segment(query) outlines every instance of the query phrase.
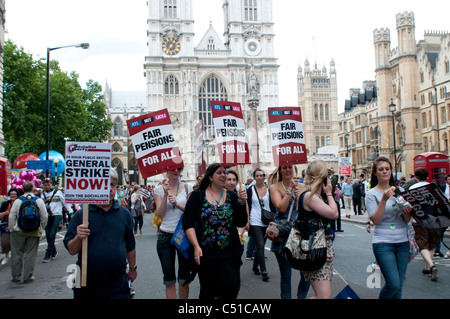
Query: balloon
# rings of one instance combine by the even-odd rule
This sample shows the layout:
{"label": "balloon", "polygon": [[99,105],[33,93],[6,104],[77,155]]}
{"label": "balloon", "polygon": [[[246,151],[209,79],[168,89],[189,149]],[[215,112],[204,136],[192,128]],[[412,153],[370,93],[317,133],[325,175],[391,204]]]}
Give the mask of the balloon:
{"label": "balloon", "polygon": [[19,185],[21,185],[25,182],[19,177],[17,178],[15,178],[13,182],[14,184]]}
{"label": "balloon", "polygon": [[17,185],[16,184],[12,184],[11,187],[13,188],[17,188]]}
{"label": "balloon", "polygon": [[40,187],[40,186],[42,182],[40,179],[36,178],[34,181],[34,182],[35,187]]}
{"label": "balloon", "polygon": [[40,158],[36,155],[32,153],[26,153],[22,154],[16,158],[13,164],[13,168],[16,169],[26,169],[27,165],[27,161],[36,160],[40,160]]}
{"label": "balloon", "polygon": [[26,180],[28,173],[25,171],[21,171],[19,174],[19,178],[23,180]]}

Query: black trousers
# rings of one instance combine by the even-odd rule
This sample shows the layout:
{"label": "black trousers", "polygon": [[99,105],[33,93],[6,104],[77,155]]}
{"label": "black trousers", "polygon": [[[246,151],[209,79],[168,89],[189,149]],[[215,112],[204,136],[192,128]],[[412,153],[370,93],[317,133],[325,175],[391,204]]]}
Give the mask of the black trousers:
{"label": "black trousers", "polygon": [[204,300],[222,299],[227,300],[233,300],[237,299],[240,287],[240,269],[241,263],[238,259],[231,257],[225,257],[227,258],[207,259],[202,258],[198,274],[200,282],[200,294],[199,299]]}

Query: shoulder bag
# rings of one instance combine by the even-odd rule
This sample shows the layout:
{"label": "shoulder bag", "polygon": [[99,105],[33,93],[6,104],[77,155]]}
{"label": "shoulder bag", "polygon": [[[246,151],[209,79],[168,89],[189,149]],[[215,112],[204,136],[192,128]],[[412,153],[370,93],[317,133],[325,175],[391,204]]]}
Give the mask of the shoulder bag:
{"label": "shoulder bag", "polygon": [[261,218],[262,222],[266,225],[268,225],[275,219],[276,213],[271,211],[264,208],[264,201],[260,198],[255,186],[253,186],[255,192],[258,198],[260,204],[261,210]]}
{"label": "shoulder bag", "polygon": [[273,242],[280,242],[284,240],[289,234],[290,230],[290,220],[293,208],[295,204],[294,201],[292,201],[287,219],[280,220],[278,224],[275,222],[270,222],[266,230],[266,237],[270,239]]}
{"label": "shoulder bag", "polygon": [[305,271],[313,271],[319,269],[325,264],[327,257],[327,246],[325,232],[325,228],[320,217],[314,218],[307,218],[304,213],[303,200],[305,193],[303,193],[300,198],[299,212],[297,220],[293,224],[283,251],[285,252],[289,265],[295,269]]}

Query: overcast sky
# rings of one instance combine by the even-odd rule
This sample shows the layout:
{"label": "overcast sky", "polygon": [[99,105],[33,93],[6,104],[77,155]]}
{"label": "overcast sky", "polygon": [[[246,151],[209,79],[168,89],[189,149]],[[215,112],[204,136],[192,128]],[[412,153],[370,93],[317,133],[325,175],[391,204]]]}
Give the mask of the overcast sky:
{"label": "overcast sky", "polygon": [[[413,11],[415,15],[417,41],[423,39],[424,30],[450,31],[450,21],[448,17],[450,2],[446,0],[424,2],[423,0],[380,0],[376,1],[346,0],[301,1],[297,0],[273,0],[275,30],[275,52],[279,65],[279,82],[280,106],[294,106],[298,104],[296,82],[298,65],[303,66],[307,57],[311,64],[317,63],[320,68],[325,65],[329,71],[331,58],[336,62],[339,112],[343,111],[345,99],[349,97],[349,88],[361,88],[363,80],[375,80],[375,63],[373,43],[373,30],[382,27],[391,29],[392,48],[397,47],[396,22],[395,17],[398,12]],[[62,69],[67,72],[74,71],[80,75],[80,82],[82,86],[90,79],[98,81],[103,87],[107,80],[114,91],[145,91],[144,58],[147,54],[146,20],[148,16],[146,0],[79,0],[75,1],[59,0],[6,0],[6,36],[36,57],[46,58],[46,48],[90,42],[90,50],[72,48],[52,51],[51,58],[59,61]],[[223,34],[223,21],[222,0],[194,0],[195,44],[197,45],[209,26],[210,20],[219,35]]]}

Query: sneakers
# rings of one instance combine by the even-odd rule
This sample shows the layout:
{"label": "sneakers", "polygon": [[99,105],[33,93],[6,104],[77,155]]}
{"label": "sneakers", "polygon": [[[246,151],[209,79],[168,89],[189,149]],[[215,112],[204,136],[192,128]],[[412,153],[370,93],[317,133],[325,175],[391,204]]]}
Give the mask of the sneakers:
{"label": "sneakers", "polygon": [[447,259],[449,259],[450,257],[450,249],[446,254],[444,258]]}
{"label": "sneakers", "polygon": [[263,273],[262,275],[262,279],[264,282],[268,282],[269,281],[269,277],[267,273]]}
{"label": "sneakers", "polygon": [[58,254],[58,253],[59,252],[55,251],[49,256],[46,252],[45,256],[42,261],[44,263],[49,263],[51,259],[52,260],[56,259],[56,258]]}
{"label": "sneakers", "polygon": [[8,263],[9,257],[10,256],[5,256],[2,261],[1,264],[2,265],[6,265],[7,261]]}

